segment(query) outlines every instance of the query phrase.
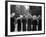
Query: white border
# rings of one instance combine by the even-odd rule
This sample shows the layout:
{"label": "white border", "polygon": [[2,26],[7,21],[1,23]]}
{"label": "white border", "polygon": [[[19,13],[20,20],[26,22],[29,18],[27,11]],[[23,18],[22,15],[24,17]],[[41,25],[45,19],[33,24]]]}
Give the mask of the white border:
{"label": "white border", "polygon": [[[33,34],[40,33],[44,33],[44,4],[36,4],[32,3],[34,4],[30,3],[24,3],[12,2],[8,2],[8,35],[15,35],[26,34]],[[25,5],[36,6],[42,6],[42,31],[33,31],[27,32],[29,31],[23,32],[10,32],[10,5]]]}

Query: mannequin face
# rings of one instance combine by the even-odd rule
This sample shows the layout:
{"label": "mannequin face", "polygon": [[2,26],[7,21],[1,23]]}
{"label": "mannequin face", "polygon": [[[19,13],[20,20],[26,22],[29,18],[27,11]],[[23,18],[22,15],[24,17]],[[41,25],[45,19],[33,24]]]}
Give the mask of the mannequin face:
{"label": "mannequin face", "polygon": [[14,17],[15,15],[15,13],[13,13],[12,12],[11,17]]}
{"label": "mannequin face", "polygon": [[29,6],[23,6],[27,9],[25,10],[29,9]]}
{"label": "mannequin face", "polygon": [[37,19],[37,16],[35,15],[33,15],[33,19]]}

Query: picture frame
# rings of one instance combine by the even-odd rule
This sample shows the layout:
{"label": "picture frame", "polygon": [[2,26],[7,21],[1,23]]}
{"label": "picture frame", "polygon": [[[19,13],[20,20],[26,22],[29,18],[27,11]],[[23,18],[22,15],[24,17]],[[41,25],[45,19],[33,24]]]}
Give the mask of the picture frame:
{"label": "picture frame", "polygon": [[[5,36],[18,36],[31,35],[36,35],[45,34],[45,3],[37,2],[31,2],[19,1],[5,1]],[[10,6],[12,5],[24,5],[37,6],[41,6],[42,10],[41,8],[42,12],[42,31],[37,31],[25,32],[10,32]]]}

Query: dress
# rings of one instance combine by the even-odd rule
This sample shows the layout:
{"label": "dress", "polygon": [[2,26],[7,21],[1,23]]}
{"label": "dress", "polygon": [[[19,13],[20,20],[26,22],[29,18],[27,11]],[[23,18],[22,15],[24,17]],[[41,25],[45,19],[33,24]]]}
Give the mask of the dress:
{"label": "dress", "polygon": [[40,18],[38,26],[38,30],[42,30],[42,27],[41,20]]}
{"label": "dress", "polygon": [[31,18],[29,18],[28,21],[28,26],[27,30],[30,31],[31,31]]}
{"label": "dress", "polygon": [[15,29],[15,25],[14,24],[15,20],[13,16],[10,21],[11,21],[11,25],[10,28],[11,26],[10,30],[12,33]]}
{"label": "dress", "polygon": [[23,26],[23,31],[26,31],[26,20],[25,16],[22,20]]}
{"label": "dress", "polygon": [[37,20],[34,20],[32,21],[33,29],[31,30],[36,31]]}
{"label": "dress", "polygon": [[17,22],[18,23],[17,30],[20,31],[21,31],[21,19],[18,19]]}

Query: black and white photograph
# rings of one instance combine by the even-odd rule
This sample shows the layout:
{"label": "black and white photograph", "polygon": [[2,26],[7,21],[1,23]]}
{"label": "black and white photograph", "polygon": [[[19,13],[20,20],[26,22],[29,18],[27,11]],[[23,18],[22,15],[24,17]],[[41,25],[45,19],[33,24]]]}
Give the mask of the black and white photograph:
{"label": "black and white photograph", "polygon": [[20,35],[33,34],[37,34],[44,33],[44,4],[36,3],[29,3],[17,2],[8,2],[7,7],[7,28],[8,32],[7,30],[8,35]]}

